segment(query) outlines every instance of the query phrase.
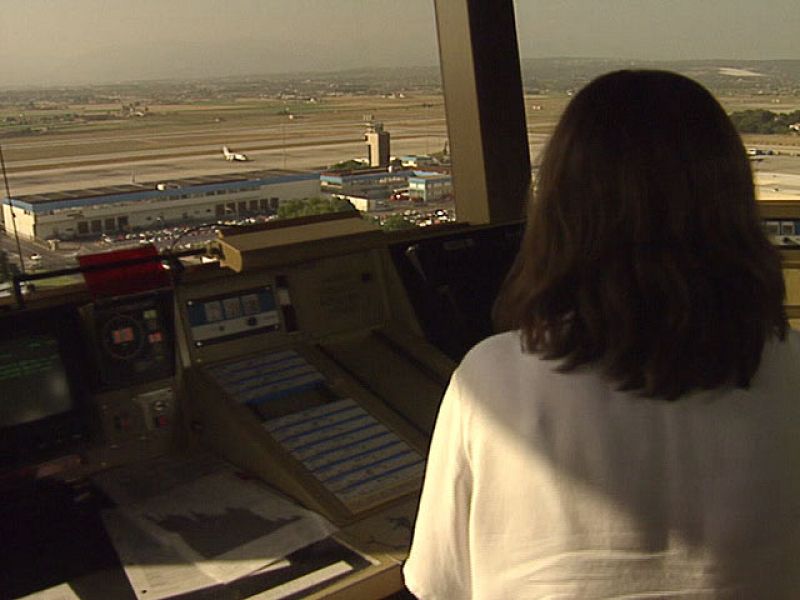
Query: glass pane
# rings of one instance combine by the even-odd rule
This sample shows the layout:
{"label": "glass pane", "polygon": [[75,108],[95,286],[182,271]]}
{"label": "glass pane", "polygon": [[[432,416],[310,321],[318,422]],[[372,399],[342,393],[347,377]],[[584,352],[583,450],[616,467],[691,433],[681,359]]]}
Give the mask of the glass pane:
{"label": "glass pane", "polygon": [[93,0],[76,0],[65,5],[36,0],[5,6],[0,30],[3,52],[3,79],[0,83],[0,141],[5,159],[12,204],[2,190],[4,235],[0,237],[11,264],[18,263],[16,229],[27,271],[50,270],[75,265],[76,256],[153,243],[161,250],[184,250],[201,245],[219,226],[249,224],[319,212],[357,209],[390,228],[433,224],[454,218],[433,6],[432,0],[391,1],[233,0],[223,3],[206,0],[147,0],[131,5]]}
{"label": "glass pane", "polygon": [[564,2],[557,0],[516,0],[515,6],[531,153],[533,164],[572,94],[601,73],[624,68],[651,68],[677,71],[701,82],[713,92],[738,126],[753,161],[758,197],[763,200],[800,199],[800,63],[797,57],[796,35],[800,22],[800,13],[794,0],[772,0],[765,2],[714,2],[642,0],[634,3],[625,0]]}

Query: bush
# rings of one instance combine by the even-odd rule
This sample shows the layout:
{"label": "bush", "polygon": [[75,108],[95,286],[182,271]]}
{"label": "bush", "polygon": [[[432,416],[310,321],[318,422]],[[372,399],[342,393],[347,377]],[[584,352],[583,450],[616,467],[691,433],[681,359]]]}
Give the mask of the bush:
{"label": "bush", "polygon": [[277,217],[283,219],[287,219],[322,214],[351,211],[355,211],[355,209],[349,201],[335,198],[317,198],[307,198],[300,200],[292,200],[280,203],[277,210]]}
{"label": "bush", "polygon": [[789,125],[800,122],[800,110],[789,113],[776,113],[771,111],[760,109],[732,113],[730,117],[735,126],[740,133],[771,134],[780,134],[789,132]]}
{"label": "bush", "polygon": [[387,231],[394,231],[399,230],[412,229],[416,227],[413,223],[400,214],[395,214],[387,217],[382,224],[382,228]]}

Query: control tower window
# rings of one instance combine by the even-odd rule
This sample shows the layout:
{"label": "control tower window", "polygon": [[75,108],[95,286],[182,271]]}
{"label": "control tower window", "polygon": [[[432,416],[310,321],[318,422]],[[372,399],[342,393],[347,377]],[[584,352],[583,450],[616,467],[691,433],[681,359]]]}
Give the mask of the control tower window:
{"label": "control tower window", "polygon": [[[63,267],[80,254],[103,252],[147,242],[167,250],[186,228],[200,228],[180,242],[201,248],[222,221],[229,227],[336,210],[357,210],[389,228],[433,225],[455,219],[446,122],[440,74],[434,0],[320,2],[312,0],[250,1],[169,3],[146,0],[133,9],[106,3],[99,12],[90,0],[78,0],[67,7],[21,2],[4,12],[3,23],[25,23],[25,27],[2,27],[5,52],[0,111],[0,137],[9,178],[10,198],[0,191],[0,229],[42,249],[38,271]],[[416,178],[417,192],[410,194],[411,178]]]}
{"label": "control tower window", "polygon": [[789,62],[779,60],[797,55],[791,41],[798,22],[795,2],[776,0],[760,4],[740,3],[735,7],[718,4],[699,4],[688,0],[666,3],[653,0],[638,2],[571,2],[514,0],[520,52],[530,153],[534,168],[548,138],[572,94],[601,73],[621,69],[665,69],[679,72],[700,82],[718,98],[741,134],[753,167],[757,197],[763,201],[800,199],[798,143],[797,131],[790,127],[800,121],[800,100],[797,95],[800,73]]}

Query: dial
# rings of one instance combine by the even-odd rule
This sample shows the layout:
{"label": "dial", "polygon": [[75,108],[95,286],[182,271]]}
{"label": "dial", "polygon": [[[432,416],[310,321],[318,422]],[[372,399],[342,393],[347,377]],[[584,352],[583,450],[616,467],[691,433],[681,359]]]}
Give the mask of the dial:
{"label": "dial", "polygon": [[141,321],[125,314],[118,314],[113,316],[104,323],[101,334],[103,347],[110,356],[117,360],[128,361],[138,356],[142,350],[145,342],[145,332]]}

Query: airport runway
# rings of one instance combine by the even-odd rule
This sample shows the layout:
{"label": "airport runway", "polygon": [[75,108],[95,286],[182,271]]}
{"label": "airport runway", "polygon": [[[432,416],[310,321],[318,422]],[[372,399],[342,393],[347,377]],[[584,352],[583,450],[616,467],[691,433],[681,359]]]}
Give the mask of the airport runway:
{"label": "airport runway", "polygon": [[[246,171],[267,169],[320,170],[339,161],[365,156],[365,144],[359,136],[351,141],[333,141],[318,135],[318,142],[300,146],[275,146],[260,150],[250,150],[247,145],[235,147],[246,153],[252,160],[245,162],[226,162],[217,146],[206,146],[201,154],[175,157],[173,151],[165,151],[156,156],[134,161],[121,160],[81,166],[63,166],[27,172],[15,173],[13,166],[9,169],[9,180],[13,196],[129,183],[133,180],[140,183],[212,174],[239,173]],[[753,165],[758,197],[765,200],[791,198],[800,200],[800,156],[769,156]],[[392,155],[425,154],[441,150],[446,138],[446,130],[441,126],[424,134],[407,132],[407,137],[392,140]],[[547,139],[545,134],[530,133],[530,158],[535,165]]]}
{"label": "airport runway", "polygon": [[772,200],[800,200],[800,174],[793,174],[770,172],[757,172],[754,178],[756,186],[756,195],[758,199],[767,201]]}
{"label": "airport runway", "polygon": [[[246,162],[225,161],[221,152],[221,146],[206,144],[177,148],[142,151],[122,151],[106,155],[86,155],[30,161],[11,161],[7,163],[11,191],[13,196],[132,183],[156,182],[171,179],[268,169],[321,170],[332,164],[352,158],[364,158],[367,153],[362,131],[357,128],[349,140],[340,136],[339,127],[325,135],[314,132],[307,136],[297,136],[294,142],[256,141],[231,145],[235,150],[246,153],[250,160]],[[393,155],[424,154],[441,151],[447,138],[444,121],[426,126],[410,125],[399,126],[392,130],[391,151]],[[537,156],[547,136],[531,132],[531,160]],[[28,170],[32,165],[38,168]]]}
{"label": "airport runway", "polygon": [[[220,151],[215,149],[201,155],[182,157],[169,156],[138,161],[120,161],[84,166],[62,167],[19,173],[9,170],[9,178],[12,195],[17,196],[29,194],[121,184],[151,182],[213,174],[238,173],[255,170],[273,169],[306,170],[321,170],[332,164],[355,157],[363,158],[365,153],[364,141],[358,141],[283,148],[279,147],[255,151],[246,150],[250,160],[246,162],[229,162],[224,160]],[[392,141],[393,154],[426,153],[426,147],[439,150],[446,136],[420,136]]]}
{"label": "airport runway", "polygon": [[[141,183],[211,174],[222,174],[265,169],[320,170],[343,160],[366,157],[364,116],[360,109],[313,113],[291,120],[273,115],[263,118],[253,118],[253,126],[227,121],[197,125],[153,127],[100,131],[48,134],[2,141],[12,196],[137,182]],[[439,153],[448,137],[442,105],[429,108],[401,109],[394,107],[374,113],[391,135],[391,155]],[[775,147],[782,155],[760,157],[752,162],[760,198],[800,197],[800,184],[792,175],[800,175],[800,149],[799,145]],[[552,115],[532,112],[527,120],[531,162],[536,165],[553,123]],[[221,155],[222,144],[245,154],[252,160],[245,162],[226,162]]]}

